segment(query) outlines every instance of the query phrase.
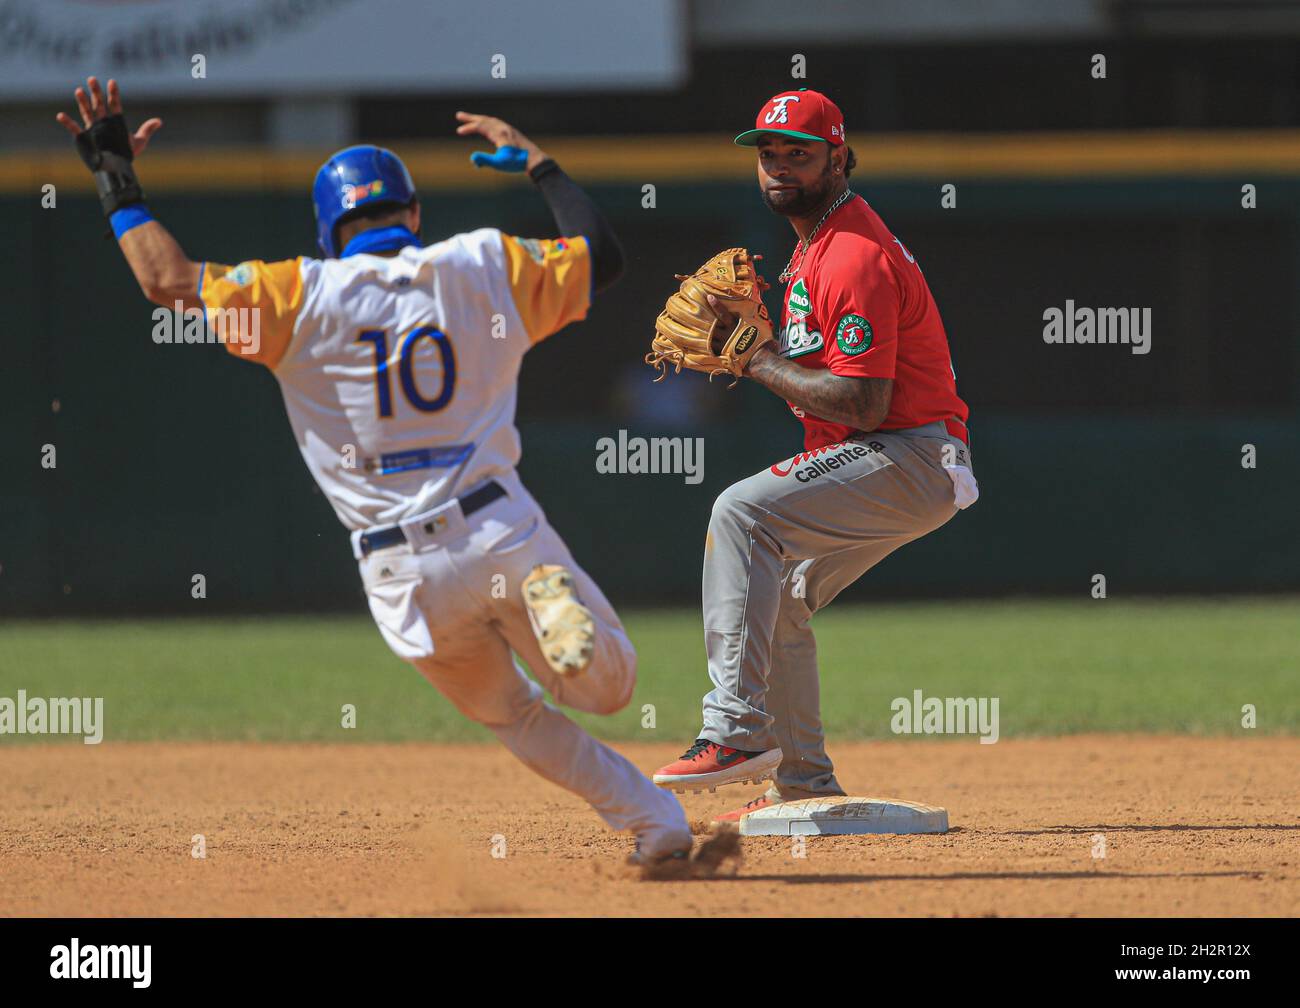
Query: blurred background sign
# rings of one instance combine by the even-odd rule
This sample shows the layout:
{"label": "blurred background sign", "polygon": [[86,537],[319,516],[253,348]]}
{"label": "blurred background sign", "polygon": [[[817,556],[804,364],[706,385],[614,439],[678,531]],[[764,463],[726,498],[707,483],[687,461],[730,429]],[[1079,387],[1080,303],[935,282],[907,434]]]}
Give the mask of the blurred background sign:
{"label": "blurred background sign", "polygon": [[[0,5],[0,97],[62,97],[70,80],[91,73],[129,79],[133,96],[202,99],[219,96],[364,93],[457,88],[476,80],[499,91],[560,89],[605,91],[672,86],[680,82],[684,71],[684,36],[675,0],[644,0],[616,5],[598,0],[565,0],[559,17],[554,4],[483,0],[471,4],[405,0],[230,0],[217,4],[180,0],[1,0]],[[203,56],[205,77],[195,77],[193,56]]]}

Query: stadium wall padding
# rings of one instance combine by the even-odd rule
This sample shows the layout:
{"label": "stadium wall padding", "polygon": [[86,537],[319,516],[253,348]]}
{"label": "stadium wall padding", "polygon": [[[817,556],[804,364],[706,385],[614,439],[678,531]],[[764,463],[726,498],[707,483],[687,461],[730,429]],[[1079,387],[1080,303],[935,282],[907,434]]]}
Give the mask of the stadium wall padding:
{"label": "stadium wall padding", "polygon": [[[1300,590],[1300,540],[1294,518],[1300,487],[1300,316],[1300,179],[1263,177],[961,182],[956,209],[940,209],[938,183],[870,182],[860,188],[923,266],[947,324],[962,393],[972,407],[973,454],[984,497],[970,511],[889,559],[845,594],[856,598],[1088,592],[1093,574],[1106,574],[1109,593]],[[10,319],[0,380],[8,435],[0,444],[0,615],[83,615],[187,611],[362,610],[363,599],[346,538],[300,461],[272,375],[210,346],[154,345],[150,312],[89,198],[65,197],[50,211],[28,196],[0,199],[12,249],[3,281]],[[645,419],[660,392],[639,360],[675,271],[687,271],[725,244],[744,244],[763,253],[772,280],[792,248],[787,227],[765,211],[750,185],[660,185],[652,210],[634,185],[596,187],[628,250],[629,273],[580,323],[530,352],[519,393],[524,478],[576,555],[616,602],[698,604],[701,552],[712,499],[729,484],[800,449],[800,429],[782,403],[748,382],[732,391],[683,375],[697,415],[687,423]],[[227,262],[311,254],[312,224],[308,198],[205,192],[167,195],[149,202],[193,256]],[[1068,299],[1080,305],[1150,307],[1153,319],[1153,352],[1136,356],[1125,346],[1049,346],[1042,341],[1042,312]],[[426,239],[489,224],[519,234],[551,234],[546,209],[525,184],[506,193],[433,194],[424,205]],[[691,486],[679,475],[603,475],[596,472],[596,440],[624,428],[632,435],[704,437],[704,479]],[[1241,208],[1242,181],[1259,185],[1259,210]],[[207,579],[207,600],[191,599],[191,576]],[[1256,445],[1257,468],[1241,467],[1242,445]],[[46,444],[55,445],[57,467],[40,465]]]}

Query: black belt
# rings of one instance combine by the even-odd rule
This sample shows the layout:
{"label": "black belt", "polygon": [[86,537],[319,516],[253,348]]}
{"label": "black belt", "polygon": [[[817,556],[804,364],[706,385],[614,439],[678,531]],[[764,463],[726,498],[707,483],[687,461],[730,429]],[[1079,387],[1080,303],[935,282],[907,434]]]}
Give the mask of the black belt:
{"label": "black belt", "polygon": [[[405,543],[406,537],[400,525],[391,525],[364,533],[360,538],[360,549],[363,557],[374,551]],[[458,499],[462,514],[467,517],[506,494],[505,489],[493,480],[478,489]],[[434,530],[432,522],[426,524],[426,531],[431,534]]]}

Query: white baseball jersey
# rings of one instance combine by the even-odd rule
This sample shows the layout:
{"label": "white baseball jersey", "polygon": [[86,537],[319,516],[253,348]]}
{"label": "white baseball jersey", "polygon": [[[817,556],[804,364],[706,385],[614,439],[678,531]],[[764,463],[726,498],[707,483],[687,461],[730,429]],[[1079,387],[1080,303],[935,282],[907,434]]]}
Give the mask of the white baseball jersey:
{"label": "white baseball jersey", "polygon": [[592,297],[589,249],[584,238],[540,240],[514,238],[494,229],[481,229],[420,248],[409,246],[390,257],[362,253],[339,259],[203,265],[199,292],[210,325],[232,354],[267,365],[278,380],[295,436],[308,468],[346,527],[355,530],[393,523],[439,505],[494,476],[510,474],[521,456],[514,420],[517,378],[522,355],[535,343],[586,314]]}

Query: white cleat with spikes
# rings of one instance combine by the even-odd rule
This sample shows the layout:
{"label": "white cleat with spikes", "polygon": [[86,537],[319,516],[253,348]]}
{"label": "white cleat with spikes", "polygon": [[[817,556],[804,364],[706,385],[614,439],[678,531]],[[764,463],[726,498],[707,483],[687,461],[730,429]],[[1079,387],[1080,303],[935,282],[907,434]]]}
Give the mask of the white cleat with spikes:
{"label": "white cleat with spikes", "polygon": [[579,675],[588,668],[594,652],[595,620],[591,612],[579,600],[572,575],[563,567],[556,565],[537,565],[523,581],[522,594],[534,634],[538,641],[544,658],[553,671],[564,678]]}

